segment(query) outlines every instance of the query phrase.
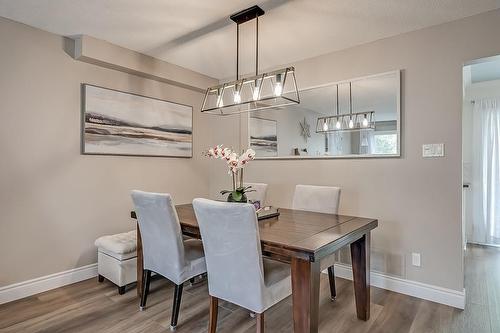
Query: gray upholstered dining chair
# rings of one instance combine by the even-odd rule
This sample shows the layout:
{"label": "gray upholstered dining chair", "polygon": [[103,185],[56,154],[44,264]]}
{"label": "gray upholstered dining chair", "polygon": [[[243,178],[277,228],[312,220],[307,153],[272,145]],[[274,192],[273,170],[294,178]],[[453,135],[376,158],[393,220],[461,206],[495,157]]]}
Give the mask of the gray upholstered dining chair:
{"label": "gray upholstered dining chair", "polygon": [[[296,185],[293,200],[292,208],[294,209],[330,214],[338,214],[338,206],[339,208],[341,189],[338,187],[303,185]],[[330,286],[331,299],[335,301],[336,297],[335,274],[333,264],[328,269],[329,282]]]}
{"label": "gray upholstered dining chair", "polygon": [[142,294],[140,306],[141,310],[145,309],[152,272],[161,275],[175,284],[174,297],[171,320],[171,329],[175,329],[177,325],[183,288],[183,283],[206,272],[206,264],[201,240],[191,239],[183,240],[181,229],[176,210],[172,201],[170,194],[152,193],[134,190],[131,195],[133,200],[141,233],[143,253],[143,263],[144,273],[142,283]]}
{"label": "gray upholstered dining chair", "polygon": [[261,207],[264,207],[266,204],[266,200],[267,190],[268,184],[262,183],[244,183],[244,186],[251,186],[253,191],[246,194],[248,199],[252,201],[252,202],[257,201],[261,202],[260,203]]}
{"label": "gray upholstered dining chair", "polygon": [[206,258],[210,299],[210,310],[209,333],[216,332],[219,299],[233,303],[256,313],[257,321],[257,332],[264,332],[264,312],[270,307],[291,295],[290,265],[262,258],[259,228],[254,206],[246,203],[230,203],[214,201],[206,199],[194,199],[193,205],[203,242]]}

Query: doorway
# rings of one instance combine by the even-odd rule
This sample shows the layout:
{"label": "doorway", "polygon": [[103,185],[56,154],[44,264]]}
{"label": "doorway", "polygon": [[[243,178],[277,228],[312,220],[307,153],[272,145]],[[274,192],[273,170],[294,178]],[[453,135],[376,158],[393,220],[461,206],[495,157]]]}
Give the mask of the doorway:
{"label": "doorway", "polygon": [[463,177],[463,228],[464,248],[466,243],[500,247],[500,56],[497,56],[474,61],[464,66],[463,71],[463,100],[462,135]]}

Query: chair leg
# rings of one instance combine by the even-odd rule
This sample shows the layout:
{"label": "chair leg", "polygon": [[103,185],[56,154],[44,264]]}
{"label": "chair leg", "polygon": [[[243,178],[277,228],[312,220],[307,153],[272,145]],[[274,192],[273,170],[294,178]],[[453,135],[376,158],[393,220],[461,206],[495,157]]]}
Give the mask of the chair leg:
{"label": "chair leg", "polygon": [[126,286],[120,286],[119,285],[118,290],[119,295],[123,295],[124,294],[126,290]]}
{"label": "chair leg", "polygon": [[104,277],[102,275],[98,275],[98,282],[102,283],[104,281]]}
{"label": "chair leg", "polygon": [[328,266],[328,270],[329,282],[330,286],[331,300],[334,301],[336,300],[336,289],[335,280],[334,267],[333,265],[329,267]]}
{"label": "chair leg", "polygon": [[218,310],[218,300],[216,297],[210,296],[210,309],[209,328],[208,332],[211,333],[216,333],[217,324]]}
{"label": "chair leg", "polygon": [[151,275],[151,271],[149,270],[143,270],[142,287],[142,293],[141,298],[140,309],[141,311],[145,309],[150,286]]}
{"label": "chair leg", "polygon": [[175,286],[174,296],[171,321],[171,327],[170,325],[171,330],[175,330],[177,325],[180,308],[182,295],[183,288],[183,284],[181,284]]}
{"label": "chair leg", "polygon": [[256,332],[259,333],[264,333],[265,329],[264,314],[265,313],[257,313],[256,316],[257,323],[256,324]]}

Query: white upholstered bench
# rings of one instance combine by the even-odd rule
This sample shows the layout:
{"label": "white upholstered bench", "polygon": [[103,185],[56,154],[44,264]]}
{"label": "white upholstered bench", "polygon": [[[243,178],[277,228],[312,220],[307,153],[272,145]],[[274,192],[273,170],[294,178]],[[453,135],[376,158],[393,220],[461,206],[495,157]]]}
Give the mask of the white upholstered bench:
{"label": "white upholstered bench", "polygon": [[124,292],[127,285],[137,281],[137,277],[136,268],[137,264],[136,243],[136,230],[128,232],[112,235],[102,236],[95,241],[95,245],[98,249],[98,281],[103,282],[105,278],[118,286],[118,291],[121,296]]}

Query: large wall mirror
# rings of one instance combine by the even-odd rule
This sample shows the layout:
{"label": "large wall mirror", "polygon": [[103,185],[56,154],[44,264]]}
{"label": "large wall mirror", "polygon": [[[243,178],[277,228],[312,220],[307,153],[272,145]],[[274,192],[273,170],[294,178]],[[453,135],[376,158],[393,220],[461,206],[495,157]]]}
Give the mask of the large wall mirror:
{"label": "large wall mirror", "polygon": [[277,109],[257,111],[249,114],[248,124],[249,144],[256,152],[257,158],[267,159],[314,158],[396,157],[400,155],[400,70],[300,90],[300,104]]}

